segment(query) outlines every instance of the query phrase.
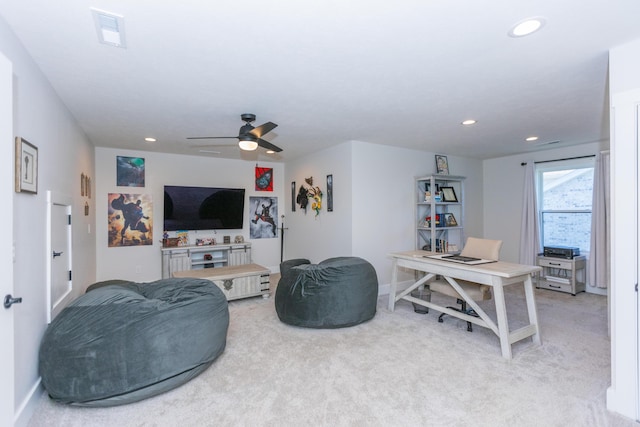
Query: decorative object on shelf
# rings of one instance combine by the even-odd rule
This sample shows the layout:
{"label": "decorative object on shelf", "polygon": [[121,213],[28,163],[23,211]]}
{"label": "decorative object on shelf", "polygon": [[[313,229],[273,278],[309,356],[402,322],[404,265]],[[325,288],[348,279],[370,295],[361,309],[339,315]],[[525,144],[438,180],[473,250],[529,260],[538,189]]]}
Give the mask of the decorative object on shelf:
{"label": "decorative object on shelf", "polygon": [[234,242],[237,243],[244,243],[244,237],[241,235],[237,235],[236,237],[235,235]]}
{"label": "decorative object on shelf", "polygon": [[445,202],[458,202],[458,200],[455,191],[453,187],[441,187],[442,201]]}
{"label": "decorative object on shelf", "polygon": [[38,148],[21,137],[16,137],[15,160],[15,191],[29,193],[37,194],[38,168]]}
{"label": "decorative object on shelf", "polygon": [[223,240],[224,244],[230,244],[231,240],[230,241],[230,236],[223,236]]}
{"label": "decorative object on shelf", "polygon": [[152,245],[153,220],[152,217],[153,208],[152,203],[152,196],[147,194],[132,194],[108,193],[108,247]]}
{"label": "decorative object on shelf", "polygon": [[255,191],[273,191],[273,168],[267,168],[259,167],[256,164],[255,171]]}
{"label": "decorative object on shelf", "polygon": [[117,156],[117,186],[140,187],[145,187],[145,159],[138,157]]}
{"label": "decorative object on shelf", "polygon": [[296,211],[296,185],[295,181],[292,181],[291,184],[291,211],[294,212]]}
{"label": "decorative object on shelf", "polygon": [[458,224],[453,213],[445,213],[443,214],[444,218],[444,226],[449,227],[458,226]]}
{"label": "decorative object on shelf", "polygon": [[178,246],[189,246],[189,242],[188,231],[186,230],[180,230],[176,232],[176,236],[178,240]]}
{"label": "decorative object on shelf", "polygon": [[277,198],[263,197],[250,197],[250,205],[251,207],[255,206],[254,212],[250,213],[255,217],[250,222],[250,238],[254,239],[267,238],[276,238],[278,229],[277,222],[278,207]]}
{"label": "decorative object on shelf", "polygon": [[196,241],[196,246],[206,246],[215,245],[215,239],[213,238],[197,238]]}
{"label": "decorative object on shelf", "polygon": [[331,174],[327,175],[327,211],[332,213],[333,209],[333,176],[334,175]]}
{"label": "decorative object on shelf", "polygon": [[435,155],[436,167],[437,174],[449,175],[449,169],[447,157],[443,155]]}

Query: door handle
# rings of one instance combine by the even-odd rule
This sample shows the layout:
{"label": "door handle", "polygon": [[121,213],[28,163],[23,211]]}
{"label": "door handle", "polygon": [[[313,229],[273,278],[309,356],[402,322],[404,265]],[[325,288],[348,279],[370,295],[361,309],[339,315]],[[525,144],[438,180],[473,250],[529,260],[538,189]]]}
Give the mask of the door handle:
{"label": "door handle", "polygon": [[9,294],[5,296],[4,301],[4,306],[6,309],[10,308],[12,304],[18,303],[22,303],[22,299],[21,297],[15,298],[13,298],[11,294]]}
{"label": "door handle", "polygon": [[63,253],[63,251],[59,252],[53,251],[53,258],[58,257],[56,256],[61,256]]}

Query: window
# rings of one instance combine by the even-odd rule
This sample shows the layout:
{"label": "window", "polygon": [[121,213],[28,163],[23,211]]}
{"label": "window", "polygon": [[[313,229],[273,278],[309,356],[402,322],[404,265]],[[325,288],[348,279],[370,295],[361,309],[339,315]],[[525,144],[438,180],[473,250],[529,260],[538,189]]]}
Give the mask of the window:
{"label": "window", "polygon": [[594,162],[594,158],[587,158],[536,164],[538,207],[542,246],[564,246],[579,247],[582,254],[589,253],[590,243]]}

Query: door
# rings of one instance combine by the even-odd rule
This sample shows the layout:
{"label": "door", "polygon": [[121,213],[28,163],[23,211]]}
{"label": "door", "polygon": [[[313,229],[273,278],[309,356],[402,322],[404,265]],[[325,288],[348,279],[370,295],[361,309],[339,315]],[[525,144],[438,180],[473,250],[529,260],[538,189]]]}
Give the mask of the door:
{"label": "door", "polygon": [[72,247],[71,242],[71,203],[68,197],[62,196],[52,192],[48,192],[48,217],[49,239],[48,263],[49,267],[48,318],[49,322],[70,302],[73,296],[71,254]]}
{"label": "door", "polygon": [[[12,65],[6,57],[0,53],[0,181],[0,200],[3,200],[3,207],[0,211],[0,223],[13,231],[13,191],[14,151],[12,121]],[[14,305],[7,309],[0,305],[0,341],[2,348],[0,352],[0,364],[3,368],[0,374],[0,427],[12,426],[15,415],[14,390],[14,310],[19,309],[21,305]],[[0,297],[3,301],[5,296],[13,293],[13,232],[9,238],[0,239],[0,269],[3,273],[3,280],[0,280]]]}

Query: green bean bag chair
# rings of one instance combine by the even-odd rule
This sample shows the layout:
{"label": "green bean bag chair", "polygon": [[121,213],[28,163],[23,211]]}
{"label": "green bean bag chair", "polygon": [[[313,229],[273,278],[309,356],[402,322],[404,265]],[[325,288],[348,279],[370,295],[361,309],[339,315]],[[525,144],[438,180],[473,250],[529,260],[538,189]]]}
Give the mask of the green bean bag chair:
{"label": "green bean bag chair", "polygon": [[282,322],[296,326],[311,328],[337,328],[353,326],[372,319],[375,315],[378,295],[378,279],[374,267],[364,259],[356,257],[338,257],[328,259],[317,264],[311,264],[307,259],[296,259],[285,261],[280,265],[281,278],[275,291],[275,304],[277,315]]}
{"label": "green bean bag chair", "polygon": [[48,327],[41,342],[39,354],[39,369],[44,387],[53,401],[82,406],[111,406],[134,402],[165,392],[186,382],[200,374],[224,351],[229,321],[228,303],[224,294],[212,281],[201,279],[172,278],[141,284],[123,281],[102,282],[90,287],[88,292],[79,297],[61,312]]}

